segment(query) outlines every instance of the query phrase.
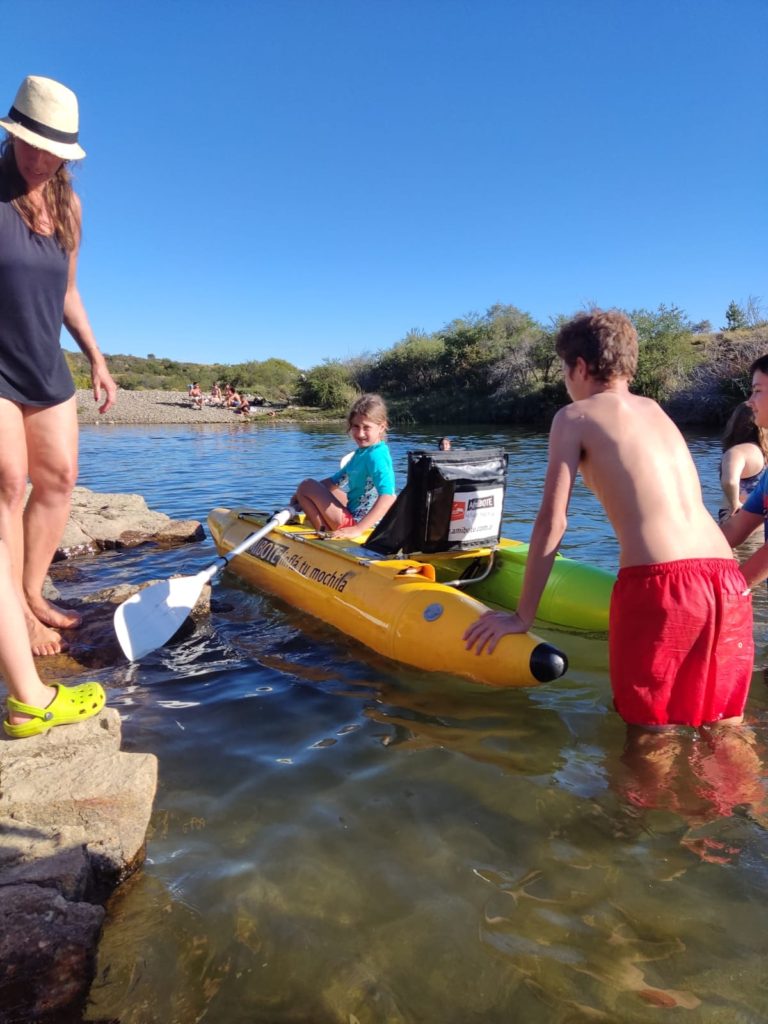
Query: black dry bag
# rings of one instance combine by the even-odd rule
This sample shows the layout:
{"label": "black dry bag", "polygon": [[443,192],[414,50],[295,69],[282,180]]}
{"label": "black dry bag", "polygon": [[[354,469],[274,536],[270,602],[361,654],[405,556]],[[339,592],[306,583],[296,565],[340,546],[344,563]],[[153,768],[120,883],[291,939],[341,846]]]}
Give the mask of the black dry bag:
{"label": "black dry bag", "polygon": [[447,451],[409,451],[407,483],[395,503],[372,532],[365,546],[379,554],[426,553],[491,546],[499,541],[506,482],[508,456],[502,449],[454,449]]}

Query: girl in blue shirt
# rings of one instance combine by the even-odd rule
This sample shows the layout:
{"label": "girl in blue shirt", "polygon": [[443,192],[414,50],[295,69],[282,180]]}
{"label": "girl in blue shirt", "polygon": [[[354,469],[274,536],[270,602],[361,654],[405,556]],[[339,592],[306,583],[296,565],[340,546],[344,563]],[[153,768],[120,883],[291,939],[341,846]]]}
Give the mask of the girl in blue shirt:
{"label": "girl in blue shirt", "polygon": [[[364,394],[354,402],[348,413],[348,433],[357,444],[357,449],[347,463],[330,477],[322,480],[306,479],[297,488],[295,498],[317,531],[330,532],[333,537],[354,538],[375,525],[395,502],[396,495],[394,471],[390,453],[385,440],[388,427],[386,404],[378,394]],[[341,489],[348,484],[348,492]]]}

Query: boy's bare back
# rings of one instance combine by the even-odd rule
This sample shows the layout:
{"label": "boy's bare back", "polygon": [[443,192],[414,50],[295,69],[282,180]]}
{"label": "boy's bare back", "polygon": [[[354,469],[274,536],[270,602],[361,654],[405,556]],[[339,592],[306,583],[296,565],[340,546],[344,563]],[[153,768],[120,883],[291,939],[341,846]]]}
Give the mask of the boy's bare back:
{"label": "boy's bare back", "polygon": [[580,448],[578,466],[585,482],[601,502],[620,543],[620,566],[654,564],[689,558],[732,558],[732,553],[720,529],[703,504],[699,479],[687,445],[676,426],[654,401],[630,393],[626,379],[614,379],[609,382],[592,382],[591,393],[559,411],[551,430],[550,462],[556,474],[559,454],[566,458],[576,442]]}

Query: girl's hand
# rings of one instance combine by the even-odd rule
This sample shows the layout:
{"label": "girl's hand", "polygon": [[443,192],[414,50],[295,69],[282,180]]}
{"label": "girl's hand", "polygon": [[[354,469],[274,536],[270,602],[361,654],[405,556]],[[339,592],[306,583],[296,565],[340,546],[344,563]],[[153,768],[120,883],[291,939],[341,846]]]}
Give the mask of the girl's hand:
{"label": "girl's hand", "polygon": [[365,531],[360,529],[359,524],[354,526],[351,526],[339,528],[326,535],[332,538],[343,538],[352,539],[361,535]]}
{"label": "girl's hand", "polygon": [[485,650],[487,654],[492,654],[501,638],[505,635],[523,633],[527,631],[527,627],[516,613],[488,611],[479,618],[465,631],[463,638],[466,642],[466,649],[471,650],[474,646],[478,655]]}

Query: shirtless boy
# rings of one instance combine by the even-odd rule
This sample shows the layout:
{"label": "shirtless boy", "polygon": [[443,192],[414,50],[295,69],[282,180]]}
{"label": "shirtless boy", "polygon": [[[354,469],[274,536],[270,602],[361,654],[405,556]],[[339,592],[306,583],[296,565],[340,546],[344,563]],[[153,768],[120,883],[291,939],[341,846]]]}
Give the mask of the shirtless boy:
{"label": "shirtless boy", "polygon": [[[742,543],[757,527],[761,526],[768,511],[768,473],[764,473],[740,509],[722,523],[721,528],[728,542],[734,547]],[[751,395],[747,403],[752,409],[757,427],[768,427],[768,355],[759,358],[752,363],[750,370],[752,389]],[[759,583],[768,578],[768,541],[742,564],[741,568],[749,586],[753,588]]]}
{"label": "shirtless boy", "polygon": [[751,676],[753,656],[751,595],[724,536],[703,504],[697,472],[681,433],[656,403],[628,391],[637,366],[638,340],[632,323],[622,312],[597,310],[576,317],[561,329],[555,341],[572,403],[559,411],[553,420],[543,497],[532,534],[522,595],[516,613],[488,612],[466,631],[467,647],[491,653],[502,635],[529,630],[567,524],[567,509],[577,470],[602,504],[620,543],[620,571],[612,596],[609,625],[610,672],[615,708],[627,723],[644,727],[741,722]]}

